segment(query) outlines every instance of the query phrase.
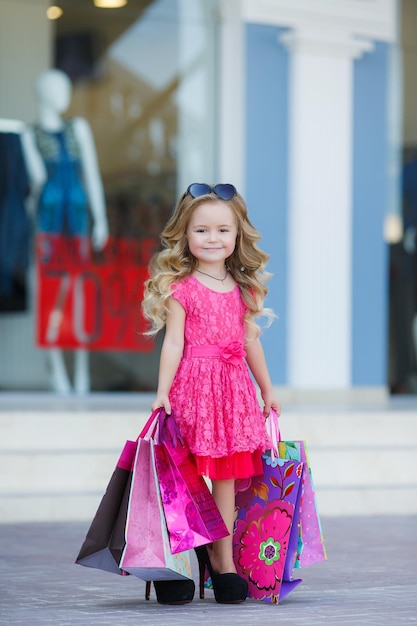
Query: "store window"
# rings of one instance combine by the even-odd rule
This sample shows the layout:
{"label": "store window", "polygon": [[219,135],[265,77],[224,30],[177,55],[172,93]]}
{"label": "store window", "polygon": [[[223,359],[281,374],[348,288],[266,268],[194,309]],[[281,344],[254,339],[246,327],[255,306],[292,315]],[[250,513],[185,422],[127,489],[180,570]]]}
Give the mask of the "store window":
{"label": "store window", "polygon": [[[16,275],[12,293],[0,298],[0,334],[5,340],[1,358],[12,360],[20,349],[16,318],[25,312],[34,328],[35,355],[25,347],[27,361],[32,360],[33,381],[28,372],[22,378],[0,365],[0,389],[51,389],[57,391],[148,391],[155,388],[161,338],[150,340],[143,337],[144,326],[139,304],[149,258],[160,247],[159,235],[180,193],[191,180],[215,180],[216,92],[214,79],[216,63],[216,23],[215,0],[129,0],[121,9],[102,9],[95,7],[92,0],[61,0],[62,15],[51,23],[52,67],[70,79],[71,95],[69,104],[63,115],[69,126],[81,117],[90,130],[105,198],[105,219],[110,237],[102,247],[91,244],[85,255],[75,233],[74,239],[51,243],[50,232],[37,233],[29,247],[20,251],[27,260],[26,276]],[[48,138],[35,130],[36,146],[44,145],[47,155],[52,149]],[[68,140],[77,143],[76,129]],[[26,294],[26,279],[30,284]]]}
{"label": "store window", "polygon": [[401,77],[399,89],[402,93],[401,105],[402,129],[402,144],[400,220],[402,224],[402,231],[390,247],[390,286],[389,365],[388,380],[391,393],[395,395],[417,394],[417,117],[416,113],[417,97],[417,47],[415,34],[417,26],[417,4],[412,0],[401,0],[401,32],[398,71],[396,78]]}

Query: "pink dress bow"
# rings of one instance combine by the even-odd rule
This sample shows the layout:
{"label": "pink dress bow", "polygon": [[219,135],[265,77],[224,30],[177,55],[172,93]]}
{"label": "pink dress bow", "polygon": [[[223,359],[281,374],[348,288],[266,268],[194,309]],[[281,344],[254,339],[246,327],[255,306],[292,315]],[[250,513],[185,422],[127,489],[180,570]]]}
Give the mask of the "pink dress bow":
{"label": "pink dress bow", "polygon": [[241,359],[245,357],[246,353],[241,343],[237,341],[233,341],[226,343],[222,343],[219,345],[221,352],[221,359],[226,362],[234,365],[238,365]]}

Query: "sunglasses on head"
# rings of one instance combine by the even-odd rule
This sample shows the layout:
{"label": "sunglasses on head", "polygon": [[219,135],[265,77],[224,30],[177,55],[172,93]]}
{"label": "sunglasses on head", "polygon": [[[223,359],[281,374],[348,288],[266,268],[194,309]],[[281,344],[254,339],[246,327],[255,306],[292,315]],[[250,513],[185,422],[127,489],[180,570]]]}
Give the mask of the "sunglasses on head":
{"label": "sunglasses on head", "polygon": [[227,201],[232,199],[237,193],[236,188],[231,184],[217,184],[213,186],[203,183],[192,183],[187,189],[187,194],[188,194],[195,198],[213,193],[222,200]]}

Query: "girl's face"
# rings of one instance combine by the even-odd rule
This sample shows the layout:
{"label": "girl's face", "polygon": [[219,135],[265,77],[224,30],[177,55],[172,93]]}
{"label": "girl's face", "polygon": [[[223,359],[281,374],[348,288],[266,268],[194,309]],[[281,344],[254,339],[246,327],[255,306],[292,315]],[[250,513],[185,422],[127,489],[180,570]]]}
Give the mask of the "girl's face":
{"label": "girl's face", "polygon": [[225,260],[232,254],[235,248],[237,233],[237,228],[236,219],[233,211],[227,203],[219,200],[202,203],[195,208],[191,216],[186,232],[189,250],[194,257],[198,260],[200,265],[223,265]]}

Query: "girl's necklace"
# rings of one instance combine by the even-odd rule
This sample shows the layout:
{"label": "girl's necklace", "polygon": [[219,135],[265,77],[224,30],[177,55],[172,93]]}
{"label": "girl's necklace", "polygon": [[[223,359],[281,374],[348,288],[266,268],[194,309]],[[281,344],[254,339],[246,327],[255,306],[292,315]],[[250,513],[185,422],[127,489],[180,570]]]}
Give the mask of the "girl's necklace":
{"label": "girl's necklace", "polygon": [[197,269],[195,271],[201,274],[206,276],[223,283],[224,281],[227,277],[228,272],[227,267],[223,278],[219,278],[207,273]]}

